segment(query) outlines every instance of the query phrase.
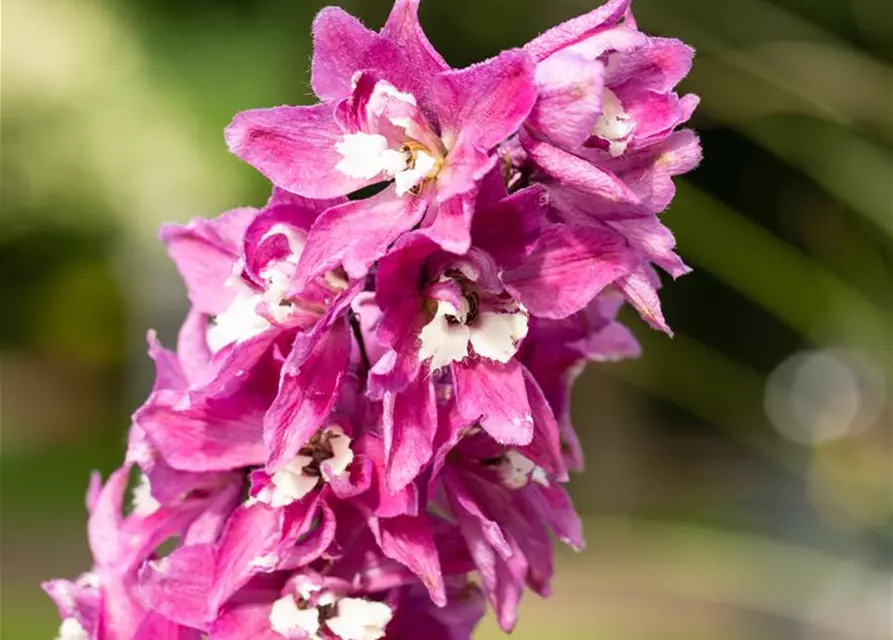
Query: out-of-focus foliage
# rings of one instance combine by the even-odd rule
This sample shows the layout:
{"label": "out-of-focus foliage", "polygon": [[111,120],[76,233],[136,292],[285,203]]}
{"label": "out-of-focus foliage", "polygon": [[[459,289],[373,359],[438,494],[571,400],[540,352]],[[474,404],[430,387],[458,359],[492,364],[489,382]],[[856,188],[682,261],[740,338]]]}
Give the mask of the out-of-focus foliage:
{"label": "out-of-focus foliage", "polygon": [[[685,181],[666,219],[695,273],[666,288],[662,299],[677,336],[672,341],[627,316],[645,347],[642,361],[590,367],[575,392],[575,416],[589,454],[588,471],[571,485],[587,520],[589,550],[579,557],[564,556],[552,601],[529,601],[516,635],[522,638],[724,639],[829,638],[856,640],[890,638],[893,577],[891,570],[891,329],[893,205],[893,6],[881,0],[636,0],[637,17],[645,31],[681,37],[700,52],[685,88],[703,97],[695,125],[703,139],[706,161]],[[154,235],[159,224],[264,201],[266,185],[226,152],[220,131],[238,109],[308,101],[309,25],[322,0],[7,0],[3,10],[2,211],[0,219],[2,403],[2,636],[22,640],[52,637],[58,620],[37,585],[46,577],[77,573],[87,566],[81,501],[89,469],[109,470],[122,449],[127,417],[148,388],[151,372],[144,350],[144,330],[154,326],[169,343],[186,308],[182,287]],[[596,4],[587,0],[426,0],[421,14],[435,44],[456,67],[523,42],[544,28]],[[377,26],[387,13],[387,0],[343,1],[345,8]],[[480,637],[498,637],[490,625]]]}

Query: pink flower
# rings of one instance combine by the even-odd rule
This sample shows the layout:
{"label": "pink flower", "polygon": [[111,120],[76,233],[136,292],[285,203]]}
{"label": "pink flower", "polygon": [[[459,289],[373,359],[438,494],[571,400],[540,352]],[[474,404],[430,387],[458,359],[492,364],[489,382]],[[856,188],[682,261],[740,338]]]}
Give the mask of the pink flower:
{"label": "pink flower", "polygon": [[690,119],[699,99],[690,94],[680,98],[673,90],[689,71],[694,50],[677,40],[651,37],[639,31],[629,9],[630,0],[612,0],[596,10],[550,30],[524,47],[537,61],[536,80],[540,97],[520,138],[526,160],[535,165],[549,183],[554,215],[569,222],[606,226],[624,235],[640,254],[642,266],[617,286],[653,327],[670,332],[661,312],[656,290],[659,286],[649,267],[653,263],[677,278],[690,270],[674,253],[675,239],[655,215],[667,208],[675,192],[671,178],[694,168],[700,160],[700,146],[692,132],[673,132]]}
{"label": "pink flower", "polygon": [[176,505],[161,505],[145,493],[135,492],[133,511],[128,517],[122,517],[121,508],[130,468],[125,466],[113,473],[102,488],[97,474],[92,478],[87,500],[89,512],[88,537],[94,560],[94,568],[73,582],[58,580],[45,583],[44,588],[55,601],[63,619],[59,635],[66,640],[85,638],[106,638],[110,640],[165,638],[201,638],[197,632],[176,624],[144,605],[139,595],[137,573],[143,563],[153,558],[157,548],[171,536],[193,537],[202,535],[201,515],[218,501],[214,493],[203,492],[184,496]]}
{"label": "pink flower", "polygon": [[313,224],[299,268],[298,288],[315,275],[341,264],[350,277],[361,277],[398,237],[421,223],[425,234],[447,250],[462,253],[467,250],[477,184],[497,161],[494,148],[519,128],[536,100],[532,61],[525,52],[511,51],[463,70],[451,70],[426,40],[417,21],[417,0],[399,0],[381,33],[373,32],[339,9],[324,9],[314,23],[313,87],[323,102],[311,107],[282,107],[241,112],[227,129],[226,138],[234,153],[260,171],[277,186],[307,197],[326,198],[341,196],[380,182],[393,183],[378,195],[331,208]]}

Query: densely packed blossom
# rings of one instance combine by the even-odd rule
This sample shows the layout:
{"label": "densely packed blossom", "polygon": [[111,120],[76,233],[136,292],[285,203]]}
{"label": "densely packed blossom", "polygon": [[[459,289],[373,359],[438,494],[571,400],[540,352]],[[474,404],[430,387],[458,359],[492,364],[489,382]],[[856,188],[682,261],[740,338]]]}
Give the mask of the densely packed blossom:
{"label": "densely packed blossom", "polygon": [[[701,157],[697,137],[682,126],[698,102],[674,90],[690,68],[693,50],[676,40],[648,36],[638,29],[627,0],[615,0],[548,31],[526,45],[465,69],[452,69],[427,41],[418,20],[418,0],[398,0],[379,33],[337,8],[323,9],[313,24],[312,87],[320,102],[312,106],[285,106],[239,113],[225,132],[231,151],[270,180],[273,192],[266,205],[162,228],[161,236],[185,281],[192,306],[173,351],[148,335],[157,378],[149,398],[133,417],[125,463],[104,482],[93,477],[87,497],[93,568],[73,582],[58,580],[44,584],[62,615],[59,639],[355,640],[468,638],[489,604],[503,630],[512,630],[524,588],[546,597],[553,571],[552,538],[582,548],[582,527],[562,483],[582,467],[582,454],[570,420],[569,391],[584,363],[638,356],[638,344],[615,314],[627,302],[652,326],[670,332],[659,307],[657,267],[676,277],[687,272],[660,217],[675,193],[672,178],[693,168]],[[122,506],[130,486],[132,505]]]}

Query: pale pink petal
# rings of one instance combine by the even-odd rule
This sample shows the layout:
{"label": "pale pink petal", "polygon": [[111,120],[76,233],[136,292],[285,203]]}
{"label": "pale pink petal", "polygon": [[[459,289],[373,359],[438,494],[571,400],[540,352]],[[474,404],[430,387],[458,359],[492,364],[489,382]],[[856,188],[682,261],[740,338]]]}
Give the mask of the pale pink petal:
{"label": "pale pink petal", "polygon": [[186,284],[189,297],[194,306],[206,314],[216,315],[226,310],[239,291],[226,283],[233,275],[234,267],[239,258],[244,231],[258,212],[252,208],[243,208],[230,211],[215,219],[196,218],[186,225],[163,224],[160,235]]}
{"label": "pale pink petal", "polygon": [[525,48],[538,62],[559,51],[575,44],[601,30],[614,25],[621,20],[631,4],[631,0],[609,0],[609,1],[585,15],[575,18],[550,29],[527,44]]}
{"label": "pale pink petal", "polygon": [[551,57],[537,66],[536,77],[538,99],[526,124],[539,134],[561,148],[574,149],[580,146],[591,136],[602,110],[603,65],[600,61],[590,60],[572,52],[562,52]]}

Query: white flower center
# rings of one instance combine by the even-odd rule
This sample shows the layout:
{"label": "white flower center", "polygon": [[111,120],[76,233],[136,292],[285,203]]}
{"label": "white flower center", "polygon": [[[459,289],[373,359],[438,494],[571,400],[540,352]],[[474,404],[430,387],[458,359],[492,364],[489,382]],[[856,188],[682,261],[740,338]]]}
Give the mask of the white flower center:
{"label": "white flower center", "polygon": [[345,134],[342,140],[336,144],[336,149],[344,157],[336,165],[336,169],[348,176],[370,180],[382,174],[391,178],[407,169],[407,156],[398,149],[392,149],[387,138],[379,134],[371,134],[360,132],[356,133]]}
{"label": "white flower center", "polygon": [[89,635],[79,621],[74,618],[69,617],[64,619],[61,624],[59,630],[57,640],[89,640]]}
{"label": "white flower center", "polygon": [[[417,103],[414,96],[400,91],[386,81],[379,81],[376,85],[366,107],[367,115],[374,116],[372,128],[382,124],[375,124],[375,120],[384,119],[383,129],[376,133],[359,132],[346,134],[334,146],[342,158],[334,167],[347,176],[367,180],[378,178],[395,181],[397,195],[403,195],[416,190],[423,182],[436,176],[440,168],[441,161],[438,155],[417,140],[409,131],[416,131],[418,123],[406,114],[406,108],[417,112]],[[399,109],[389,112],[388,107],[396,102]]]}
{"label": "white flower center", "polygon": [[148,477],[144,474],[140,474],[139,481],[136,487],[134,487],[132,494],[132,510],[135,515],[142,516],[147,516],[157,511],[161,504],[151,495],[151,486]]}
{"label": "white flower center", "polygon": [[276,508],[285,506],[302,499],[320,483],[342,475],[346,472],[354,457],[350,444],[351,440],[340,426],[334,425],[323,430],[308,443],[297,456],[274,472],[271,478],[271,484],[258,493],[257,500]]}
{"label": "white flower center", "polygon": [[291,638],[301,635],[305,636],[310,640],[317,640],[321,637],[317,634],[321,626],[319,618],[319,612],[316,607],[301,609],[293,596],[287,595],[273,602],[269,618],[271,629],[275,632],[287,638]]}
{"label": "white flower center", "polygon": [[459,362],[468,356],[469,343],[479,356],[507,364],[517,351],[519,342],[526,336],[528,329],[528,314],[522,305],[514,305],[493,310],[473,311],[467,298],[463,297],[460,309],[456,309],[451,303],[441,300],[437,301],[437,308],[431,321],[423,327],[419,335],[421,343],[418,359],[423,362],[431,358],[430,368],[435,370],[454,362]]}
{"label": "white flower center", "polygon": [[499,470],[503,484],[511,489],[520,489],[528,485],[531,480],[548,488],[549,482],[545,470],[518,452],[511,450],[506,452]]}
{"label": "white flower center", "polygon": [[302,637],[312,640],[321,640],[320,631],[323,625],[340,640],[378,640],[385,636],[385,629],[393,614],[392,610],[384,603],[357,598],[345,598],[337,599],[331,594],[324,593],[317,601],[316,607],[307,605],[308,594],[301,594],[301,603],[293,595],[287,595],[274,602],[269,617],[270,624],[273,631],[287,638]]}
{"label": "white flower center", "polygon": [[337,602],[337,614],[326,622],[329,629],[343,640],[378,640],[385,636],[385,629],[393,614],[389,606],[383,603],[357,598],[344,598]]}
{"label": "white flower center", "polygon": [[257,313],[257,309],[264,299],[262,295],[241,291],[227,309],[222,313],[216,316],[213,323],[207,329],[207,342],[209,348],[213,354],[231,343],[241,343],[263,332],[271,326],[268,320]]}
{"label": "white flower center", "polygon": [[623,106],[617,96],[609,88],[604,88],[602,96],[602,112],[597,121],[592,133],[609,143],[609,153],[614,157],[618,157],[626,151],[636,125],[633,119],[624,111]]}

